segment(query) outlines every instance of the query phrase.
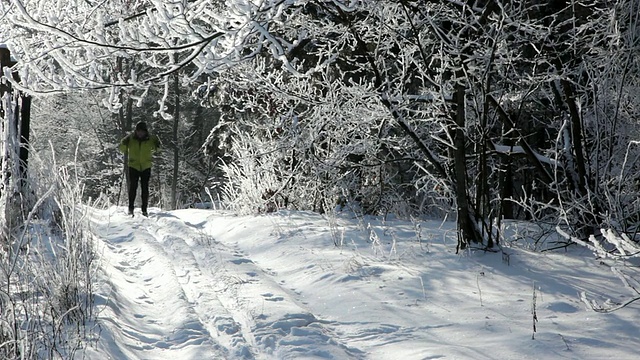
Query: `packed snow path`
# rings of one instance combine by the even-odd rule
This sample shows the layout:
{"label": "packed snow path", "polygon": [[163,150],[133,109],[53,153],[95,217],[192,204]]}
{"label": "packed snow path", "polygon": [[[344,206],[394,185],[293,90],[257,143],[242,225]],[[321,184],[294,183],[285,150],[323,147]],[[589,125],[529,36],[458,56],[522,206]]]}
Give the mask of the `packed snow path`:
{"label": "packed snow path", "polygon": [[[637,315],[633,308],[609,315],[586,311],[576,293],[583,290],[623,297],[614,275],[584,254],[539,254],[511,247],[508,262],[499,253],[454,255],[455,233],[438,222],[422,224],[422,231],[413,223],[360,218],[329,218],[306,212],[290,212],[254,217],[240,217],[228,212],[189,210],[166,212],[152,209],[150,218],[126,216],[122,208],[89,211],[100,264],[95,298],[98,311],[97,341],[81,355],[89,359],[135,360],[140,359],[200,360],[217,359],[528,359],[548,358],[567,359],[635,358],[635,342],[640,326],[630,319]],[[536,340],[532,340],[532,286],[537,290],[536,314],[538,318]]]}
{"label": "packed snow path", "polygon": [[[110,295],[102,301],[108,304],[100,318],[113,320],[106,333],[119,348],[108,351],[123,359],[258,359],[278,357],[303,358],[319,356],[323,358],[352,358],[352,354],[332,337],[330,328],[290,298],[278,295],[286,290],[273,281],[273,274],[267,269],[260,268],[237,249],[223,245],[202,230],[204,223],[188,223],[167,213],[152,212],[150,219],[139,216],[126,220],[118,219],[119,215],[117,211],[115,215],[116,225],[96,222],[96,233],[108,234],[101,242],[104,246],[102,256],[108,278],[101,293]],[[281,346],[287,344],[287,354],[279,354],[276,345]],[[303,346],[311,341],[314,345],[310,347]],[[318,343],[326,344],[319,348]]]}

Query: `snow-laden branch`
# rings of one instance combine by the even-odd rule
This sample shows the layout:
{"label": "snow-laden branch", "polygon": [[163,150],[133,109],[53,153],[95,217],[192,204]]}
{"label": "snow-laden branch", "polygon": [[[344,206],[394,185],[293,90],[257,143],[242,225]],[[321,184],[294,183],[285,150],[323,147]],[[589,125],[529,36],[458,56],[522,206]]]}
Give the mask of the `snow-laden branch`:
{"label": "snow-laden branch", "polygon": [[[18,62],[15,68],[20,74],[29,74],[16,88],[32,92],[46,92],[70,89],[102,88],[110,86],[146,87],[149,83],[162,82],[167,76],[179,72],[191,81],[201,75],[227,68],[261,52],[263,47],[271,51],[274,58],[279,59],[290,72],[295,73],[296,69],[287,61],[286,54],[293,45],[269,30],[272,24],[284,23],[287,17],[282,14],[289,8],[298,5],[288,1],[262,1],[242,0],[223,2],[200,0],[178,2],[159,0],[141,4],[134,15],[122,14],[128,4],[113,2],[67,4],[60,2],[54,4],[44,1],[32,1],[12,0],[0,29]],[[113,73],[123,70],[113,66],[117,58],[126,59],[147,68],[143,73],[123,77]]]}
{"label": "snow-laden branch", "polygon": [[[601,230],[603,237],[603,242],[599,241],[592,235],[585,241],[569,235],[559,227],[555,230],[562,236],[572,241],[593,251],[596,256],[600,258],[611,259],[615,261],[622,261],[640,257],[640,244],[631,240],[625,233],[618,236],[612,229]],[[601,304],[594,300],[588,299],[586,292],[581,292],[581,300],[593,310],[597,312],[608,313],[621,309],[637,301],[640,301],[640,282],[631,275],[624,272],[615,266],[611,266],[611,270],[634,295],[630,298],[620,303],[614,302],[608,300]]]}
{"label": "snow-laden branch", "polygon": [[[499,153],[507,155],[520,154],[526,155],[527,153],[522,146],[500,145],[501,144],[492,143],[495,151]],[[552,159],[539,153],[532,149],[532,152],[537,160],[543,163],[545,163],[551,166],[557,166],[562,167],[562,165],[558,163],[555,159]]]}

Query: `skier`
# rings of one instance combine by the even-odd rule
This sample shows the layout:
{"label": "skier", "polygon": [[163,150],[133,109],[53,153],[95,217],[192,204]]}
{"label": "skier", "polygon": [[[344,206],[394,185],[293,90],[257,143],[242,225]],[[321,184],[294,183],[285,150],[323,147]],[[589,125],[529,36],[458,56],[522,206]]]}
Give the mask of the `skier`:
{"label": "skier", "polygon": [[128,208],[129,215],[133,215],[134,206],[139,180],[141,183],[141,199],[142,201],[141,208],[143,216],[149,216],[147,211],[149,194],[149,182],[151,173],[152,159],[152,155],[160,146],[160,142],[158,137],[154,135],[150,135],[147,126],[145,122],[139,122],[133,132],[122,139],[119,146],[119,150],[123,153],[128,155],[129,181],[130,179],[128,197],[129,201]]}

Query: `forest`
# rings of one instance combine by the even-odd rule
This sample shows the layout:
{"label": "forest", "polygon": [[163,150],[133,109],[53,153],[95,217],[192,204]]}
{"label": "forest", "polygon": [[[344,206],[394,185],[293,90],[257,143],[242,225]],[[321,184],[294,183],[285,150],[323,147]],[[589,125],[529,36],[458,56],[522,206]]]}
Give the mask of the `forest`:
{"label": "forest", "polygon": [[[515,219],[536,224],[538,239],[559,232],[564,240],[555,246],[585,245],[607,258],[630,259],[640,255],[640,0],[539,0],[155,0],[77,1],[12,0],[0,2],[0,42],[12,58],[2,64],[2,138],[0,199],[3,258],[3,297],[16,293],[15,267],[32,231],[41,231],[38,219],[53,219],[48,233],[83,239],[73,208],[79,204],[124,204],[126,193],[125,162],[116,145],[142,120],[163,141],[151,177],[151,205],[166,209],[195,207],[203,203],[219,203],[242,214],[268,213],[283,209],[312,211],[323,215],[347,210],[366,215],[450,219],[457,225],[457,253],[470,248],[501,252],[504,223]],[[74,295],[87,284],[59,278],[60,287],[75,286]],[[81,274],[90,262],[73,261]],[[88,251],[84,242],[68,252]],[[26,122],[30,136],[19,135]],[[71,309],[89,311],[89,303]]]}

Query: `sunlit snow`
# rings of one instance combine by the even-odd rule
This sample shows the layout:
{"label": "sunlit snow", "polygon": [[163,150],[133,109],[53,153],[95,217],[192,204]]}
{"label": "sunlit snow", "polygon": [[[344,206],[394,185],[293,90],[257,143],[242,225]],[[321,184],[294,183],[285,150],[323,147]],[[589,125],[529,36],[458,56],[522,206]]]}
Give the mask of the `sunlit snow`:
{"label": "sunlit snow", "polygon": [[[150,218],[125,216],[123,207],[104,210],[88,210],[101,262],[95,299],[98,311],[95,340],[82,356],[89,359],[554,359],[635,359],[638,355],[637,340],[640,333],[637,304],[606,315],[587,310],[578,293],[585,291],[596,299],[622,300],[627,296],[618,279],[583,247],[540,253],[527,249],[527,244],[511,243],[500,253],[477,251],[455,254],[455,224],[436,221],[411,222],[340,214],[336,219],[309,212],[282,212],[259,216],[236,216],[232,212],[207,210],[150,211]],[[534,313],[538,321],[533,332]]]}

